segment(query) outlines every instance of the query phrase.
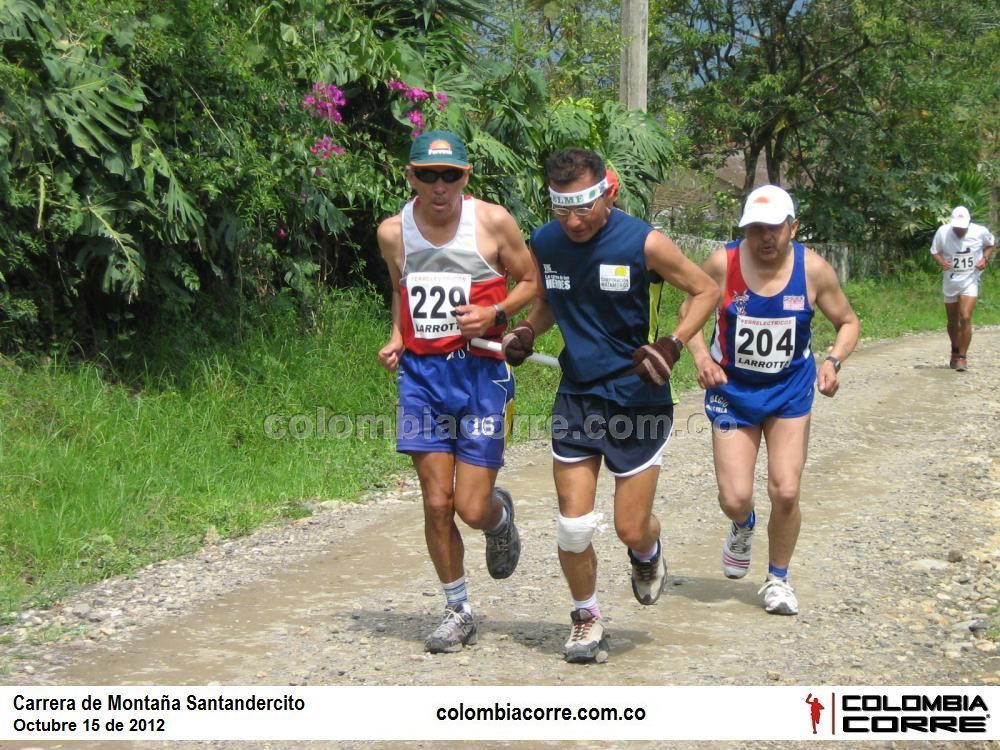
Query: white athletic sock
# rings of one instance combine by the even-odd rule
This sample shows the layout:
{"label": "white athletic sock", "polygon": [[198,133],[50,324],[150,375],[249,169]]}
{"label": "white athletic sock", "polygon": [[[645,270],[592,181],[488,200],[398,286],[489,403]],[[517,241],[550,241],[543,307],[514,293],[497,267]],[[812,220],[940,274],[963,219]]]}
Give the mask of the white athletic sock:
{"label": "white athletic sock", "polygon": [[585,609],[591,612],[595,618],[601,618],[601,612],[596,593],[596,591],[592,596],[585,600],[581,601],[574,600],[574,609]]}
{"label": "white athletic sock", "polygon": [[651,549],[645,552],[641,553],[636,550],[632,550],[633,554],[638,562],[646,563],[651,561],[655,555],[659,552],[660,548],[659,540],[658,540]]}

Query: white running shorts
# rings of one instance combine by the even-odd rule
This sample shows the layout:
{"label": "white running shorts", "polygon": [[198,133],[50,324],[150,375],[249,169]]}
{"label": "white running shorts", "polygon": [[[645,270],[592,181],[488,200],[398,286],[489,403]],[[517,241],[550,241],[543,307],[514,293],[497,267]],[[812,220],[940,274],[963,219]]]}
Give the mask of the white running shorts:
{"label": "white running shorts", "polygon": [[959,275],[952,272],[948,272],[944,273],[942,289],[945,303],[953,303],[958,301],[959,296],[978,297],[979,283],[981,272],[977,271],[970,274],[965,274]]}

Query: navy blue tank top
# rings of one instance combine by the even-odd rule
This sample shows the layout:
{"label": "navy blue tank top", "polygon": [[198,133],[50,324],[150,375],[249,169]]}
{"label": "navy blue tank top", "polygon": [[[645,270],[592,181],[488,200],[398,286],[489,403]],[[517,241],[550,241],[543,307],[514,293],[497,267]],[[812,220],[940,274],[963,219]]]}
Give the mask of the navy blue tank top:
{"label": "navy blue tank top", "polygon": [[671,404],[673,397],[669,386],[649,386],[630,372],[634,350],[650,341],[650,288],[659,278],[646,267],[644,246],[653,226],[614,208],[605,226],[587,242],[575,242],[567,236],[558,221],[552,221],[532,232],[530,243],[540,265],[546,297],[562,334],[565,346],[559,358],[564,373],[558,389],[562,393],[597,395],[623,405]]}

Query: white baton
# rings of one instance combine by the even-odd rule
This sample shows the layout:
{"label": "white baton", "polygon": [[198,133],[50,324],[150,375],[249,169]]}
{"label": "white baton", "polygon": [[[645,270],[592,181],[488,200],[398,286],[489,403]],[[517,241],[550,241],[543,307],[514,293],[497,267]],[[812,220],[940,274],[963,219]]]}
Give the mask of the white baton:
{"label": "white baton", "polygon": [[[548,367],[559,368],[560,366],[558,359],[549,355],[538,353],[533,353],[527,357],[527,361],[531,361]],[[491,341],[476,337],[470,340],[470,344],[478,348],[496,352],[502,352],[502,346],[499,342]]]}

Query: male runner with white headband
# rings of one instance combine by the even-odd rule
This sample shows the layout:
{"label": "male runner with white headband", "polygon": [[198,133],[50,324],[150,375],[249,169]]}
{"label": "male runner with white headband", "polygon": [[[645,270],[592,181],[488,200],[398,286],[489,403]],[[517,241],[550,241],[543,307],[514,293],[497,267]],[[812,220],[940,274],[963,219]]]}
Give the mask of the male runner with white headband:
{"label": "male runner with white headband", "polygon": [[[464,567],[464,544],[454,516],[485,533],[487,570],[494,579],[510,577],[519,561],[520,543],[511,495],[495,485],[498,470],[503,464],[508,406],[514,396],[514,379],[501,354],[469,346],[469,340],[478,337],[499,342],[509,317],[525,306],[535,293],[537,284],[534,265],[515,220],[504,208],[463,194],[471,169],[465,146],[455,133],[430,130],[413,141],[406,176],[416,195],[399,213],[381,223],[376,236],[392,282],[392,327],[389,341],[378,351],[379,360],[391,373],[398,370],[400,395],[397,424],[397,451],[410,454],[420,480],[424,506],[424,531],[428,550],[447,600],[444,620],[425,640],[425,649],[433,653],[457,652],[477,641],[477,625],[470,605]],[[516,283],[508,293],[507,275]]]}
{"label": "male runner with white headband", "polygon": [[[665,585],[667,568],[660,542],[660,524],[652,509],[663,450],[671,433],[674,401],[670,386],[671,369],[681,354],[683,342],[700,330],[716,305],[720,293],[709,277],[682,254],[673,242],[650,225],[613,207],[616,190],[611,187],[602,158],[592,151],[570,148],[553,154],[545,164],[555,220],[533,231],[530,243],[545,282],[527,318],[503,339],[507,362],[519,366],[533,350],[534,338],[557,322],[566,345],[559,357],[563,372],[553,408],[552,449],[559,513],[557,539],[559,560],[573,599],[571,634],[563,649],[567,662],[603,661],[607,656],[604,623],[596,592],[597,560],[591,539],[602,517],[595,510],[597,480],[602,460],[615,477],[614,523],[617,534],[628,548],[633,594],[642,605],[654,605]],[[651,336],[650,286],[662,279],[690,294],[693,302],[670,336]]]}

